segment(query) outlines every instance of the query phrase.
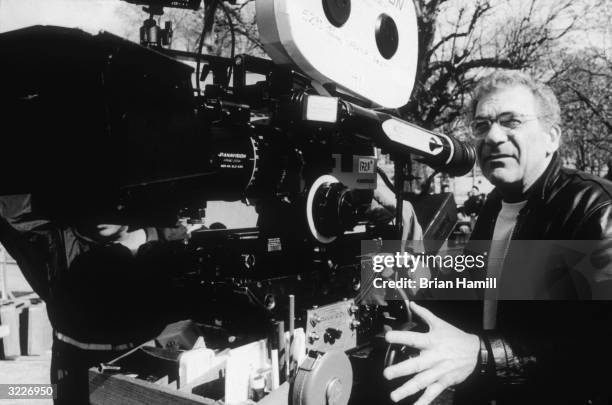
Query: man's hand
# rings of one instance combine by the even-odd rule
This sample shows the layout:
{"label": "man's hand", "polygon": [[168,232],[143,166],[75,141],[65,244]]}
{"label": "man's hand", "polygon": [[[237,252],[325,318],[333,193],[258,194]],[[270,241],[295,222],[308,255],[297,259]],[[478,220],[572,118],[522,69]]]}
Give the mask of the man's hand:
{"label": "man's hand", "polygon": [[129,232],[128,233],[128,228],[129,227],[125,226],[115,235],[116,239],[114,242],[122,245],[126,247],[130,250],[134,256],[138,250],[142,245],[146,243],[147,238],[146,233],[143,229],[139,229]]}
{"label": "man's hand", "polygon": [[414,313],[426,322],[429,327],[429,332],[423,333],[404,331],[391,331],[386,333],[386,340],[390,343],[403,344],[420,350],[420,355],[384,369],[385,378],[390,379],[415,374],[409,381],[391,393],[391,398],[395,403],[424,389],[424,393],[414,405],[427,405],[448,387],[461,383],[472,373],[476,365],[480,345],[478,336],[466,333],[437,317],[429,310],[411,302],[410,307]]}

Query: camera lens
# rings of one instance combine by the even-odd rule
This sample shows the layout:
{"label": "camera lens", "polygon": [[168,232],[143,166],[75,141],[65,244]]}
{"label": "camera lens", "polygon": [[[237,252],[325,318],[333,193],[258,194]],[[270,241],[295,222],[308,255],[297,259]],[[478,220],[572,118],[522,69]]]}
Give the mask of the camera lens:
{"label": "camera lens", "polygon": [[313,205],[315,221],[317,227],[322,234],[326,236],[336,236],[340,235],[346,230],[354,226],[354,217],[351,197],[348,188],[341,183],[324,183],[317,192]]}
{"label": "camera lens", "polygon": [[381,55],[386,59],[391,59],[397,51],[399,43],[399,36],[396,24],[390,16],[386,14],[381,14],[377,20],[375,32],[376,44]]}
{"label": "camera lens", "polygon": [[323,0],[323,8],[326,16],[330,23],[335,26],[340,27],[344,25],[349,18],[351,11],[351,0]]}

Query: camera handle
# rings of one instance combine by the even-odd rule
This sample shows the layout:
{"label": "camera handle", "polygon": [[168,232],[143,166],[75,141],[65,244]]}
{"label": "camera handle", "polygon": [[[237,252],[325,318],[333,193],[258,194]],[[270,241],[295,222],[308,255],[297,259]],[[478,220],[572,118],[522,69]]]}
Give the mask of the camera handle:
{"label": "camera handle", "polygon": [[149,18],[145,20],[140,28],[140,45],[151,48],[162,48],[162,46],[169,46],[172,40],[173,33],[171,21],[166,21],[163,29],[156,24],[155,16],[159,16],[163,15],[163,7],[159,5],[150,5],[147,7],[143,7],[143,10],[149,14]]}

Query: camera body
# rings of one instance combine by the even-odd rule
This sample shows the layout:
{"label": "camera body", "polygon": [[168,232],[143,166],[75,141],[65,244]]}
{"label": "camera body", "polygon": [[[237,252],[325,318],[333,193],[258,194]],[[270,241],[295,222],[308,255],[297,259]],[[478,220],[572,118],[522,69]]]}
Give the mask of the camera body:
{"label": "camera body", "polygon": [[[3,175],[1,194],[32,193],[34,209],[39,213],[67,223],[90,217],[110,221],[127,221],[135,225],[161,225],[174,223],[183,209],[192,212],[212,200],[289,201],[292,206],[304,205],[308,188],[320,175],[333,174],[357,191],[353,199],[357,216],[369,204],[376,181],[373,143],[324,123],[306,122],[303,101],[313,89],[303,76],[265,60],[242,55],[235,60],[212,58],[206,63],[215,77],[202,96],[196,96],[191,82],[192,68],[157,50],[142,47],[108,33],[93,36],[75,29],[37,26],[2,34],[0,46],[11,62],[1,67],[4,105],[8,106],[5,122],[7,150],[22,151],[30,157],[25,165],[21,153],[11,154],[0,163]],[[246,75],[257,72],[263,80],[246,86]],[[233,86],[228,86],[224,77],[229,66],[234,70]],[[347,220],[354,225],[356,217]],[[16,173],[12,167],[23,168]]]}

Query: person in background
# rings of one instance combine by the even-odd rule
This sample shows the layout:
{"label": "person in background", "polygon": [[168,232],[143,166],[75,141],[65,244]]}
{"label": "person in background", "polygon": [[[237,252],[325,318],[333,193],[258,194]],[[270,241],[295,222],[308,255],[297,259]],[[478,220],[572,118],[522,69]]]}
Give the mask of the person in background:
{"label": "person in background", "polygon": [[467,215],[474,216],[478,216],[484,204],[485,200],[485,194],[481,193],[477,186],[473,186],[470,192],[468,192],[468,199],[465,201],[464,206]]}
{"label": "person in background", "polygon": [[131,349],[157,336],[172,316],[168,303],[173,301],[170,285],[170,270],[173,266],[167,242],[184,239],[186,234],[184,227],[166,228],[141,228],[133,229],[117,220],[101,223],[94,221],[80,221],[70,226],[57,224],[39,216],[31,209],[31,195],[0,196],[0,241],[15,260],[32,287],[46,303],[49,318],[54,330],[51,369],[51,383],[57,384],[55,404],[89,404],[88,369],[110,361]]}

